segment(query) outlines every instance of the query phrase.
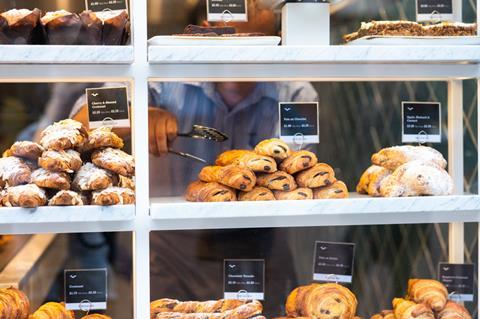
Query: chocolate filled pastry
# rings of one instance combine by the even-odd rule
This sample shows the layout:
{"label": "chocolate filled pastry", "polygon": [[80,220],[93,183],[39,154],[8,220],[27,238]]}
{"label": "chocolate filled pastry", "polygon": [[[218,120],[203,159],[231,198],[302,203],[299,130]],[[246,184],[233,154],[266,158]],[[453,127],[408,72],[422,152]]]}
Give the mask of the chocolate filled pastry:
{"label": "chocolate filled pastry", "polygon": [[7,22],[8,26],[3,28],[5,32],[3,38],[6,39],[7,44],[30,44],[36,41],[34,38],[37,32],[37,29],[40,25],[40,21],[41,11],[38,9],[31,10],[25,9],[16,10],[18,9],[13,9],[0,14]]}
{"label": "chocolate filled pastry", "polygon": [[261,187],[258,186],[249,192],[240,192],[238,197],[239,201],[269,201],[276,200],[274,195],[271,190],[267,189],[269,188]]}
{"label": "chocolate filled pastry", "polygon": [[256,176],[250,169],[233,165],[228,165],[226,166],[208,166],[203,168],[199,174],[199,180],[206,182],[217,182],[224,185],[231,187],[235,189],[246,191],[251,191],[254,187],[256,183]]}
{"label": "chocolate filled pastry", "polygon": [[70,189],[70,185],[71,181],[69,175],[63,172],[58,172],[48,171],[42,168],[40,168],[32,172],[31,179],[33,183],[40,187],[45,188],[60,190],[66,190]]}
{"label": "chocolate filled pastry", "polygon": [[411,161],[420,161],[437,165],[444,169],[446,168],[447,162],[441,153],[431,147],[423,146],[416,146],[404,145],[402,146],[396,146],[383,149],[377,153],[372,155],[372,164],[384,167],[392,171],[404,164]]}
{"label": "chocolate filled pastry", "polygon": [[26,295],[21,291],[12,287],[7,288],[0,288],[0,314],[2,319],[28,319],[30,310],[30,303]]}
{"label": "chocolate filled pastry", "polygon": [[37,161],[37,159],[41,156],[44,151],[44,148],[40,145],[36,143],[28,141],[21,141],[13,144],[10,149],[10,155],[31,160]]}
{"label": "chocolate filled pastry", "polygon": [[314,198],[315,199],[337,199],[348,198],[349,194],[347,186],[341,181],[336,181],[332,184],[324,187],[318,188],[313,190]]}
{"label": "chocolate filled pastry", "polygon": [[87,191],[104,189],[109,187],[113,185],[115,181],[113,174],[108,171],[98,167],[91,163],[85,163],[76,174],[73,181],[72,185],[75,190],[82,191]]}
{"label": "chocolate filled pastry", "polygon": [[231,150],[223,153],[218,156],[216,160],[216,165],[221,166],[231,165],[231,164],[249,168],[251,170],[254,172],[268,172],[272,173],[277,171],[277,166],[276,161],[272,158],[267,156],[259,155],[255,152],[243,150]]}
{"label": "chocolate filled pastry", "polygon": [[130,178],[120,175],[118,177],[118,182],[116,186],[124,188],[128,188],[134,190],[136,189],[135,184],[135,177]]}
{"label": "chocolate filled pastry", "polygon": [[62,190],[58,192],[49,200],[48,206],[83,206],[84,204],[83,200],[81,195],[73,191],[67,190]]}
{"label": "chocolate filled pastry", "polygon": [[89,132],[88,140],[85,143],[81,148],[81,151],[84,152],[100,148],[105,148],[109,147],[118,149],[122,149],[124,146],[123,140],[108,127],[101,127],[96,129]]}
{"label": "chocolate filled pastry", "polygon": [[290,191],[296,189],[297,185],[293,176],[283,171],[278,171],[271,174],[259,174],[257,177],[257,185],[268,188],[268,189],[273,190]]}
{"label": "chocolate filled pastry", "polygon": [[396,319],[435,319],[434,313],[430,307],[425,304],[418,304],[414,302],[400,298],[395,298],[392,303],[394,308],[394,314]]}
{"label": "chocolate filled pastry", "polygon": [[318,163],[317,157],[314,153],[304,150],[299,151],[295,151],[280,164],[280,169],[290,174],[294,174],[312,167]]}
{"label": "chocolate filled pastry", "polygon": [[63,150],[76,148],[81,147],[88,137],[88,133],[83,124],[74,120],[68,119],[53,124],[47,127],[41,134],[41,138],[40,143],[45,149],[50,150]]}
{"label": "chocolate filled pastry", "polygon": [[63,10],[47,13],[41,18],[41,22],[46,32],[48,44],[55,45],[69,45],[78,44],[78,39],[82,25],[80,18],[77,14],[73,13]]}
{"label": "chocolate filled pastry", "polygon": [[311,189],[307,188],[298,188],[292,191],[274,191],[274,193],[276,200],[308,200],[313,199],[313,192]]}
{"label": "chocolate filled pastry", "polygon": [[417,303],[422,303],[427,305],[433,310],[437,312],[443,309],[447,303],[448,297],[448,291],[446,287],[440,282],[436,280],[426,279],[409,279],[408,284],[407,299],[408,299]]}
{"label": "chocolate filled pastry", "polygon": [[289,147],[286,143],[279,139],[268,139],[270,140],[265,140],[256,145],[255,150],[256,153],[262,155],[271,157],[277,160],[277,161],[281,161],[285,159],[289,156],[291,152]]}
{"label": "chocolate filled pastry", "polygon": [[120,150],[112,148],[105,148],[107,149],[99,150],[95,151],[92,155],[92,162],[99,167],[103,168],[123,176],[130,177],[135,176],[135,162],[134,157]]}
{"label": "chocolate filled pastry", "polygon": [[79,170],[82,165],[82,161],[79,153],[76,151],[70,149],[65,151],[61,150],[62,151],[49,150],[44,152],[38,160],[39,166],[49,171],[60,172],[73,173]]}
{"label": "chocolate filled pastry", "polygon": [[195,181],[189,185],[185,194],[186,200],[192,202],[225,202],[236,201],[236,192],[232,189],[219,183],[213,182],[208,183],[200,181]]}
{"label": "chocolate filled pastry", "polygon": [[129,18],[128,14],[126,10],[118,10],[114,11],[110,11],[98,12],[96,14],[99,19],[103,21],[102,41],[104,45],[121,45],[127,31],[128,20]]}
{"label": "chocolate filled pastry", "polygon": [[189,24],[184,30],[184,34],[196,35],[201,34],[212,34],[219,35],[228,34],[232,34],[236,33],[236,29],[234,27],[224,26],[208,26],[210,27],[203,26],[193,25]]}
{"label": "chocolate filled pastry", "polygon": [[28,185],[23,185],[11,187],[7,188],[5,197],[3,198],[4,206],[11,207],[34,208],[41,206],[44,206],[47,202],[47,197],[45,191],[34,184],[26,184]]}
{"label": "chocolate filled pastry", "polygon": [[323,163],[319,163],[312,167],[299,173],[296,177],[297,184],[301,187],[316,188],[330,185],[336,181],[335,177],[335,173],[332,167],[327,164]]}
{"label": "chocolate filled pastry", "polygon": [[441,311],[437,313],[437,318],[440,319],[472,319],[472,317],[468,310],[463,306],[452,301],[448,301],[445,306]]}
{"label": "chocolate filled pastry", "polygon": [[381,196],[380,191],[381,186],[386,177],[387,177],[393,173],[389,170],[383,167],[375,165],[372,165],[363,173],[357,186],[356,189],[359,194],[367,194],[374,197],[378,197]]}
{"label": "chocolate filled pastry", "polygon": [[0,177],[1,183],[5,186],[16,186],[24,184],[30,183],[31,179],[31,167],[27,163],[27,162],[19,158],[11,156],[12,157],[5,157],[0,159]]}
{"label": "chocolate filled pastry", "polygon": [[126,205],[135,203],[135,193],[131,189],[125,188],[114,187],[110,187],[104,190],[96,191],[92,192],[92,205],[108,206],[117,205]]}
{"label": "chocolate filled pastry", "polygon": [[94,12],[90,11],[83,11],[79,16],[81,23],[81,28],[79,34],[78,40],[78,44],[83,45],[102,45],[102,34],[103,22]]}
{"label": "chocolate filled pastry", "polygon": [[74,312],[66,309],[63,303],[52,302],[48,302],[40,307],[40,308],[31,315],[29,319],[67,319],[75,319]]}

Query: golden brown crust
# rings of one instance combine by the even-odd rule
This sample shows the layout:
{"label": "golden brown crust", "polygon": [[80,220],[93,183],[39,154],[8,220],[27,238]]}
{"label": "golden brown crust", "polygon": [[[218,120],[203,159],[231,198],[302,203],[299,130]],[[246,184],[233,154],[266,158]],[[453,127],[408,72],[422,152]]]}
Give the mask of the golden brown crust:
{"label": "golden brown crust", "polygon": [[431,308],[424,304],[417,304],[414,302],[400,298],[395,298],[392,303],[394,308],[395,319],[434,319],[435,317],[433,312]]}
{"label": "golden brown crust", "polygon": [[88,136],[87,130],[85,128],[81,123],[73,120],[67,119],[53,124],[46,128],[41,134],[41,138],[40,143],[45,149],[50,150],[63,150],[76,148],[81,147],[86,140]]}
{"label": "golden brown crust", "polygon": [[113,174],[103,169],[98,167],[91,163],[85,163],[76,174],[73,181],[72,185],[73,189],[80,191],[86,191],[106,189],[114,184],[114,178]]}
{"label": "golden brown crust", "polygon": [[[29,301],[26,295],[21,291],[15,288],[12,287],[8,288],[4,288],[0,289],[0,315],[4,315],[0,318],[11,319],[28,319],[29,315],[30,305]],[[5,306],[8,305],[8,307]]]}
{"label": "golden brown crust", "polygon": [[66,309],[63,303],[49,302],[42,306],[30,316],[30,319],[49,319],[53,318],[70,319],[75,319],[74,312]]}
{"label": "golden brown crust", "polygon": [[443,309],[437,314],[437,318],[440,319],[472,319],[471,315],[467,309],[463,306],[452,301],[448,301]]}
{"label": "golden brown crust", "polygon": [[257,177],[257,185],[268,188],[272,190],[290,191],[296,189],[297,185],[293,176],[283,171],[278,171],[271,174],[259,174]]}
{"label": "golden brown crust", "polygon": [[10,154],[17,157],[24,158],[35,161],[41,156],[44,151],[44,148],[40,145],[36,143],[28,141],[21,141],[13,144],[10,149]]}
{"label": "golden brown crust", "polygon": [[111,147],[112,148],[121,149],[125,146],[123,140],[108,127],[101,127],[96,129],[89,132],[88,140],[85,143],[81,148],[82,152],[90,151],[95,149]]}
{"label": "golden brown crust", "polygon": [[151,319],[155,319],[159,313],[170,312],[172,312],[176,305],[180,303],[180,301],[172,299],[164,298],[162,299],[156,300],[151,302],[150,305],[150,309]]}
{"label": "golden brown crust", "polygon": [[236,194],[234,190],[228,187],[218,183],[214,182],[207,183],[200,181],[195,181],[188,186],[185,196],[186,200],[192,202],[221,202],[236,201]]}
{"label": "golden brown crust", "polygon": [[107,149],[99,150],[95,151],[92,155],[92,162],[99,167],[106,169],[113,172],[127,177],[131,177],[135,175],[135,162],[134,157],[120,150],[112,148],[105,148]]}
{"label": "golden brown crust", "polygon": [[421,161],[427,163],[431,163],[444,169],[446,168],[447,162],[441,153],[431,147],[423,146],[416,146],[404,145],[402,146],[396,146],[382,149],[381,151],[372,155],[372,164],[384,167],[392,171],[393,171],[405,163],[413,161]]}
{"label": "golden brown crust", "polygon": [[216,182],[238,190],[248,191],[252,190],[256,183],[256,176],[250,169],[233,165],[229,165],[227,166],[210,166],[204,167],[201,171],[198,176],[201,181],[208,182]]}
{"label": "golden brown crust", "polygon": [[45,151],[42,155],[38,160],[39,166],[49,171],[73,173],[79,170],[82,165],[82,161],[79,153],[76,151],[70,149],[65,151],[63,150],[58,151],[52,150]]}
{"label": "golden brown crust", "polygon": [[292,191],[274,191],[275,198],[278,200],[306,200],[313,199],[313,192],[311,189],[307,188],[298,188]]}
{"label": "golden brown crust", "polygon": [[349,194],[348,189],[345,183],[341,181],[336,181],[331,185],[319,188],[313,190],[314,195],[314,199],[339,199],[348,198]]}
{"label": "golden brown crust", "polygon": [[238,197],[239,201],[269,201],[276,200],[274,195],[271,190],[267,188],[258,186],[249,192],[240,192]]}
{"label": "golden brown crust", "polygon": [[256,145],[255,152],[260,155],[269,156],[279,161],[281,161],[285,159],[289,156],[291,152],[289,147],[286,143],[279,139],[268,139],[270,140],[265,140]]}
{"label": "golden brown crust", "polygon": [[444,308],[447,302],[448,298],[448,291],[446,287],[440,282],[436,280],[426,279],[410,279],[408,283],[408,287],[407,298],[408,299],[417,303],[423,303],[429,306],[433,310],[438,312]]}
{"label": "golden brown crust", "polygon": [[283,161],[280,166],[280,169],[290,174],[294,174],[312,167],[318,163],[317,155],[309,151],[304,150],[300,151],[291,152],[293,153]]}
{"label": "golden brown crust", "polygon": [[124,205],[135,204],[135,193],[131,189],[115,187],[110,187],[104,190],[96,191],[92,192],[92,205],[108,206],[117,205]]}
{"label": "golden brown crust", "polygon": [[130,178],[120,175],[119,174],[119,179],[117,185],[115,185],[119,187],[128,188],[134,190],[136,189],[135,184],[135,177]]}
{"label": "golden brown crust", "polygon": [[26,184],[28,185],[23,185],[12,187],[7,188],[6,193],[3,199],[4,206],[11,207],[34,208],[41,206],[44,206],[47,202],[47,198],[44,190],[40,188],[34,184]]}
{"label": "golden brown crust", "polygon": [[81,195],[73,191],[66,190],[62,190],[58,192],[49,200],[48,206],[83,206],[84,204]]}
{"label": "golden brown crust", "polygon": [[326,186],[333,184],[336,181],[334,169],[330,165],[323,163],[319,163],[314,166],[297,174],[296,181],[299,187],[316,188]]}
{"label": "golden brown crust", "polygon": [[277,171],[277,165],[275,160],[271,157],[260,155],[252,151],[242,150],[231,150],[222,153],[217,157],[216,161],[216,165],[221,166],[236,165],[248,168],[255,172],[268,172],[272,173]]}
{"label": "golden brown crust", "polygon": [[31,168],[27,161],[21,159],[16,157],[11,156],[9,157],[5,157],[0,159],[0,184],[7,186],[16,186],[24,184],[30,183],[31,179]]}
{"label": "golden brown crust", "polygon": [[381,196],[380,191],[381,186],[384,180],[390,175],[391,175],[391,171],[383,167],[375,165],[372,165],[363,173],[358,184],[356,188],[357,192],[361,194],[367,194],[374,197],[378,197]]}
{"label": "golden brown crust", "polygon": [[71,180],[68,174],[61,172],[56,172],[48,171],[42,168],[39,168],[32,173],[31,178],[32,183],[33,183],[40,187],[61,190],[66,190],[70,189]]}
{"label": "golden brown crust", "polygon": [[82,319],[112,319],[112,318],[106,315],[100,314],[92,314],[82,317]]}

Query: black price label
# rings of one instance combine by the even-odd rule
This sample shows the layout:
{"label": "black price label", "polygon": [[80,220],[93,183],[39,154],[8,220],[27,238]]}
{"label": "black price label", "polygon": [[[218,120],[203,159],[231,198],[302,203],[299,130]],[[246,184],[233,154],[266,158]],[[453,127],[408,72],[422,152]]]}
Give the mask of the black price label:
{"label": "black price label", "polygon": [[265,260],[261,259],[224,259],[224,299],[245,299],[264,300],[265,267]]}
{"label": "black price label", "polygon": [[248,9],[247,0],[207,0],[207,11],[208,21],[222,21],[226,22],[235,21],[248,21]]}
{"label": "black price label", "polygon": [[107,309],[107,269],[88,269],[84,270],[65,270],[64,274],[65,292],[65,302],[67,310],[80,310],[84,311],[97,310],[103,310]]}
{"label": "black price label", "polygon": [[474,276],[475,268],[474,264],[459,264],[443,263],[439,263],[438,270],[439,276],[439,280],[447,287],[449,294],[449,299],[456,301],[473,301],[474,295]]}
{"label": "black price label", "polygon": [[351,243],[339,243],[316,241],[315,243],[313,273],[313,280],[325,282],[330,282],[351,283],[353,276],[353,270],[354,258],[355,244]]}
{"label": "black price label", "polygon": [[424,143],[428,142],[433,143],[441,143],[441,104],[433,102],[402,102],[402,143]]}
{"label": "black price label", "polygon": [[87,102],[89,117],[89,125],[91,129],[103,126],[120,127],[130,127],[129,110],[129,106],[127,94],[127,87],[111,87],[107,88],[102,88],[86,89]]}
{"label": "black price label", "polygon": [[128,0],[85,0],[86,2],[86,9],[95,12],[109,11],[120,10],[128,10]]}
{"label": "black price label", "polygon": [[417,0],[417,21],[421,22],[422,21],[449,21],[453,20],[454,11],[453,6],[453,0]]}
{"label": "black price label", "polygon": [[280,129],[280,138],[288,143],[304,144],[311,143],[319,143],[319,106],[318,102],[305,103],[301,102],[283,102],[279,104],[279,113],[280,117],[279,121]]}

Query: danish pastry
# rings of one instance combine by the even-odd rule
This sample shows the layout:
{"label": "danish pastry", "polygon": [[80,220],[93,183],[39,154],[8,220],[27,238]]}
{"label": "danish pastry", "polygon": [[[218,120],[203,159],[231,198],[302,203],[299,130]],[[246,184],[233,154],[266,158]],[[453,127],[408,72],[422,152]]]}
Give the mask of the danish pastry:
{"label": "danish pastry", "polygon": [[271,190],[267,189],[269,188],[261,187],[257,186],[252,190],[248,192],[240,192],[238,197],[239,201],[269,201],[276,200],[274,195]]}
{"label": "danish pastry", "polygon": [[332,184],[331,185],[319,188],[313,190],[314,198],[315,199],[337,199],[348,198],[349,194],[347,186],[341,181],[337,181]]}
{"label": "danish pastry", "polygon": [[440,319],[472,319],[472,318],[469,312],[466,308],[461,305],[451,301],[448,301],[443,309],[439,312],[438,311],[437,318]]}
{"label": "danish pastry", "polygon": [[28,185],[23,185],[11,187],[7,188],[6,193],[3,199],[4,203],[3,204],[8,207],[37,208],[35,207],[44,206],[47,202],[47,197],[45,191],[34,184],[26,184]]}
{"label": "danish pastry", "polygon": [[234,190],[228,187],[221,184],[215,182],[211,182],[207,183],[201,181],[197,181],[190,184],[187,189],[185,196],[186,200],[192,202],[223,202],[236,201],[236,194]]}
{"label": "danish pastry", "polygon": [[86,142],[81,148],[82,152],[89,151],[94,149],[111,147],[112,148],[121,149],[125,146],[123,140],[108,127],[101,127],[96,129],[89,132],[88,140]]}
{"label": "danish pastry", "polygon": [[85,128],[82,123],[69,119],[52,124],[41,133],[41,138],[40,143],[45,149],[50,150],[57,150],[57,151],[76,148],[82,146],[86,140],[88,136],[87,130]]}
{"label": "danish pastry", "polygon": [[447,162],[441,153],[431,147],[423,146],[415,146],[406,145],[402,146],[396,146],[383,149],[379,152],[373,155],[372,156],[372,163],[375,165],[381,166],[393,171],[405,163],[412,161],[422,161],[428,163],[432,163],[444,169],[446,168]]}
{"label": "danish pastry", "polygon": [[307,169],[317,164],[318,160],[316,155],[309,151],[304,150],[300,151],[291,152],[293,153],[283,161],[280,166],[280,169],[292,175],[296,173]]}
{"label": "danish pastry", "polygon": [[10,154],[14,156],[31,160],[37,161],[37,159],[41,156],[44,151],[43,147],[40,145],[36,143],[27,141],[20,141],[22,142],[17,142],[12,145],[10,149]]}
{"label": "danish pastry", "polygon": [[313,199],[313,192],[311,189],[307,188],[298,188],[292,191],[274,191],[275,198],[278,200],[306,200]]}
{"label": "danish pastry", "polygon": [[72,186],[75,190],[84,191],[99,190],[108,188],[114,184],[114,178],[113,174],[103,169],[98,167],[91,163],[85,163],[76,174],[74,178]]}
{"label": "danish pastry", "polygon": [[414,302],[400,298],[395,298],[393,301],[395,319],[435,319],[434,314],[430,307],[422,303],[418,304]]}
{"label": "danish pastry", "polygon": [[51,206],[83,206],[84,204],[81,195],[73,191],[67,190],[61,190],[52,197],[49,201],[48,205]]}
{"label": "danish pastry", "polygon": [[71,180],[68,174],[62,172],[58,172],[48,171],[42,168],[39,168],[32,173],[31,178],[32,183],[33,183],[40,187],[45,188],[61,190],[66,190],[70,189]]}
{"label": "danish pastry", "polygon": [[92,192],[92,204],[95,205],[106,206],[135,204],[135,194],[132,190],[127,188],[114,187],[110,187],[104,190],[96,191]]}
{"label": "danish pastry", "polygon": [[26,295],[21,291],[15,288],[11,287],[9,288],[4,288],[0,289],[0,315],[2,319],[29,319],[30,303]]}
{"label": "danish pastry", "polygon": [[407,299],[408,299],[417,303],[422,303],[427,305],[433,310],[437,312],[443,309],[447,303],[448,297],[448,291],[446,287],[440,282],[436,280],[424,279],[410,279],[408,282],[408,286]]}
{"label": "danish pastry", "polygon": [[257,177],[257,185],[268,188],[272,190],[276,190],[289,191],[294,190],[298,187],[293,176],[283,171],[278,171],[271,174],[259,174]]}
{"label": "danish pastry", "polygon": [[381,196],[380,191],[381,186],[386,177],[391,176],[391,171],[383,167],[375,165],[372,165],[363,173],[358,184],[356,188],[357,192],[361,194],[367,194],[374,197],[378,197]]}
{"label": "danish pastry", "polygon": [[296,181],[299,187],[317,188],[330,185],[336,181],[335,177],[335,173],[332,167],[327,164],[323,163],[319,163],[312,167],[299,173],[296,177]]}
{"label": "danish pastry", "polygon": [[286,143],[279,139],[268,139],[270,140],[265,140],[256,145],[255,150],[256,153],[262,155],[271,157],[279,161],[282,161],[287,158],[290,154],[290,148]]}
{"label": "danish pastry", "polygon": [[63,303],[49,302],[40,307],[40,308],[31,315],[29,319],[55,319],[59,318],[64,319],[75,319],[74,312],[66,309]]}
{"label": "danish pastry", "polygon": [[49,171],[60,172],[73,173],[79,170],[82,165],[82,161],[80,155],[77,151],[69,149],[70,150],[59,150],[61,151],[51,150],[45,151],[42,155],[38,160],[39,166]]}
{"label": "danish pastry", "polygon": [[217,182],[224,185],[237,189],[245,191],[251,191],[256,183],[256,176],[250,169],[233,165],[228,165],[226,166],[208,166],[203,168],[199,174],[199,180],[206,182]]}
{"label": "danish pastry", "polygon": [[374,315],[369,319],[395,319],[395,316],[393,310],[384,310],[379,313]]}
{"label": "danish pastry", "polygon": [[7,186],[16,186],[24,184],[30,183],[31,179],[31,168],[26,161],[16,157],[11,156],[9,157],[0,158],[0,180],[1,180],[0,184]]}
{"label": "danish pastry", "polygon": [[99,167],[103,168],[123,176],[130,177],[135,176],[135,162],[134,157],[120,150],[111,148],[105,148],[107,149],[99,150],[95,151],[92,156],[92,162]]}
{"label": "danish pastry", "polygon": [[232,165],[237,165],[249,168],[250,169],[255,172],[273,172],[277,171],[277,166],[276,161],[272,158],[267,156],[259,155],[255,152],[243,150],[231,150],[223,153],[218,156],[216,161],[216,165],[221,166]]}

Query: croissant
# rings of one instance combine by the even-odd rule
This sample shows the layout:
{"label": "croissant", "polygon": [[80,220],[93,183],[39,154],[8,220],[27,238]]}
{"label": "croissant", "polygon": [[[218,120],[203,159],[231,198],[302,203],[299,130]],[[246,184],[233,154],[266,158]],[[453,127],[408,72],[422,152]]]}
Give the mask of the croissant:
{"label": "croissant", "polygon": [[248,192],[240,192],[239,197],[238,196],[239,201],[270,201],[275,200],[275,197],[271,190],[268,189],[268,188],[256,186],[252,191]]}
{"label": "croissant", "polygon": [[12,157],[5,157],[0,159],[0,180],[1,180],[0,184],[5,184],[8,186],[16,186],[24,184],[29,183],[31,179],[31,168],[27,163],[27,162],[19,158],[11,156]]}
{"label": "croissant", "polygon": [[283,171],[278,171],[271,174],[259,174],[257,177],[257,185],[268,188],[272,190],[280,190],[287,191],[296,189],[297,185],[293,176]]}
{"label": "croissant", "polygon": [[28,184],[8,188],[5,195],[3,199],[3,205],[10,207],[35,208],[47,204],[47,199],[45,191],[34,184]]}
{"label": "croissant", "polygon": [[280,169],[290,174],[294,174],[301,171],[312,167],[318,163],[317,155],[309,151],[303,150],[294,152],[281,163]]}
{"label": "croissant", "polygon": [[82,152],[89,151],[94,149],[110,147],[119,149],[123,148],[124,144],[123,140],[108,127],[101,127],[89,132],[88,140],[85,143],[81,148]]}
{"label": "croissant", "polygon": [[95,205],[105,206],[120,205],[127,205],[135,203],[135,195],[134,191],[128,188],[114,187],[110,187],[103,190],[95,191],[92,194],[92,204]]}
{"label": "croissant", "polygon": [[58,192],[49,200],[48,206],[83,206],[84,204],[83,200],[81,195],[73,191],[66,190],[62,190]]}
{"label": "croissant", "polygon": [[202,169],[199,175],[199,180],[206,182],[217,182],[224,185],[237,189],[245,191],[251,191],[256,183],[256,176],[250,169],[236,166],[234,165],[229,165],[225,166],[208,166]]}
{"label": "croissant", "polygon": [[186,200],[192,202],[223,202],[236,201],[236,195],[234,190],[228,187],[218,183],[214,182],[207,183],[201,181],[197,181],[190,184],[187,189],[185,196]]}
{"label": "croissant", "polygon": [[387,177],[393,173],[389,170],[383,167],[375,165],[372,165],[363,173],[358,184],[356,188],[357,192],[361,194],[367,194],[371,196],[377,197],[381,196],[380,191],[381,186],[386,177]]}
{"label": "croissant", "polygon": [[74,312],[66,309],[63,303],[49,302],[40,307],[40,308],[31,315],[29,319],[60,319],[58,318],[65,319],[75,319]]}
{"label": "croissant", "polygon": [[427,163],[431,163],[441,167],[441,168],[445,169],[447,165],[447,162],[441,153],[431,147],[423,146],[415,146],[406,145],[402,146],[396,146],[383,149],[372,156],[372,164],[384,167],[392,171],[396,169],[400,166],[408,162],[418,160]]}
{"label": "croissant", "polygon": [[31,160],[35,160],[35,161],[40,157],[44,150],[44,148],[40,145],[36,143],[28,141],[20,141],[22,142],[17,142],[12,145],[10,149],[11,154],[14,156]]}
{"label": "croissant", "polygon": [[427,305],[435,311],[439,311],[443,309],[447,303],[448,297],[448,291],[446,287],[440,282],[435,280],[427,279],[410,279],[408,283],[408,287],[407,298],[408,299],[417,303],[423,303]]}
{"label": "croissant", "polygon": [[336,181],[335,177],[335,173],[332,167],[327,164],[323,163],[319,163],[312,167],[299,173],[296,177],[297,184],[301,187],[316,188],[330,185]]}
{"label": "croissant", "polygon": [[121,150],[109,147],[104,149],[95,151],[92,155],[92,162],[97,166],[113,172],[126,177],[131,177],[135,175],[135,162],[134,157],[126,153]]}
{"label": "croissant", "polygon": [[395,319],[435,319],[434,313],[427,305],[423,304],[418,304],[414,302],[400,298],[395,298],[393,301]]}
{"label": "croissant", "polygon": [[270,157],[261,155],[251,151],[241,150],[232,150],[221,153],[216,160],[216,165],[221,166],[232,165],[237,165],[249,168],[250,169],[255,172],[273,172],[277,171],[277,165],[274,159]]}
{"label": "croissant", "polygon": [[395,316],[393,310],[384,310],[379,313],[374,315],[369,319],[395,319]]}
{"label": "croissant", "polygon": [[349,194],[348,189],[344,182],[340,181],[336,181],[331,185],[319,188],[313,190],[314,198],[315,199],[337,199],[348,198]]}
{"label": "croissant", "polygon": [[290,154],[290,148],[286,143],[279,139],[268,139],[270,140],[265,140],[256,145],[255,150],[257,154],[271,157],[279,161],[286,159]]}
{"label": "croissant", "polygon": [[38,165],[46,170],[50,171],[72,173],[78,171],[82,165],[82,161],[80,155],[77,151],[69,149],[65,151],[61,150],[59,151],[51,150],[45,151],[42,155],[38,160]]}
{"label": "croissant", "polygon": [[112,319],[112,318],[106,315],[98,314],[92,314],[82,317],[82,319]]}
{"label": "croissant", "polygon": [[32,183],[33,183],[40,187],[45,188],[61,190],[66,190],[70,189],[71,180],[69,175],[65,173],[61,172],[56,172],[48,171],[42,168],[39,168],[32,173],[31,177]]}
{"label": "croissant", "polygon": [[30,308],[30,304],[28,299],[26,295],[21,291],[15,288],[11,287],[9,288],[4,288],[0,289],[0,318],[5,319],[28,319],[29,315]]}
{"label": "croissant", "polygon": [[313,192],[311,189],[307,188],[298,188],[292,191],[274,191],[275,198],[278,200],[306,200],[313,199]]}
{"label": "croissant", "polygon": [[437,319],[472,319],[471,315],[465,307],[452,301],[448,301],[445,306],[437,315]]}
{"label": "croissant", "polygon": [[52,124],[48,127],[41,133],[41,137],[40,144],[46,149],[56,150],[58,151],[63,150],[70,149],[82,146],[88,136],[88,133],[82,123],[69,119]]}

